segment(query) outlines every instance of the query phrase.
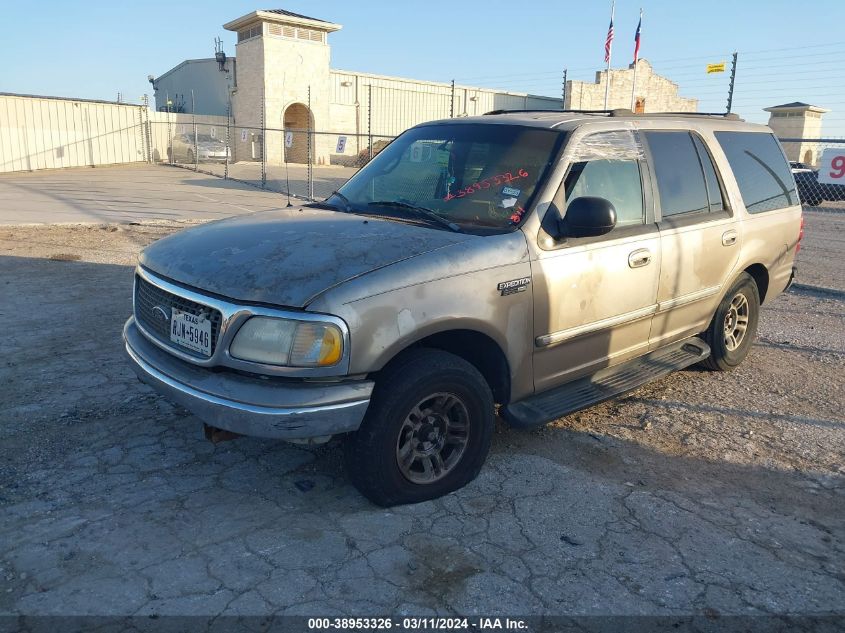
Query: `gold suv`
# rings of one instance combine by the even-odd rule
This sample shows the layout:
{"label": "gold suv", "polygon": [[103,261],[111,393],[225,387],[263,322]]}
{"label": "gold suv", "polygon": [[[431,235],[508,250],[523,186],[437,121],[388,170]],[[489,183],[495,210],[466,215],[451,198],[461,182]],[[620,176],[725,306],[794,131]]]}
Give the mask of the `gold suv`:
{"label": "gold suv", "polygon": [[771,129],[730,116],[615,112],[508,112],[422,124],[403,133],[325,201],[246,215],[189,229],[153,244],[143,252],[135,279],[134,312],[124,329],[127,352],[140,378],[202,418],[211,438],[219,431],[312,443],[342,437],[350,479],[370,500],[385,505],[426,500],[462,487],[477,475],[488,453],[496,410],[513,427],[530,428],[620,394],[695,362],[723,372],[743,362],[755,338],[760,306],[788,288],[802,232],[801,209],[790,167]]}

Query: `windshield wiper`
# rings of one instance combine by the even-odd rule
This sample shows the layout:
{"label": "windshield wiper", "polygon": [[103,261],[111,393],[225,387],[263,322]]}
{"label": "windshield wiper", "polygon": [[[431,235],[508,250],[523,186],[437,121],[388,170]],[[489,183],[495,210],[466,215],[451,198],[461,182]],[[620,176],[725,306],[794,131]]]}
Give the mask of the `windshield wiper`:
{"label": "windshield wiper", "polygon": [[444,218],[432,210],[421,206],[402,201],[374,201],[367,204],[371,206],[387,206],[411,210],[415,212],[420,216],[427,218],[442,226],[444,226],[455,232],[461,232],[461,228],[456,224]]}
{"label": "windshield wiper", "polygon": [[325,208],[341,212],[349,212],[351,209],[351,204],[348,198],[343,194],[338,191],[333,191],[329,198],[333,195],[338,196],[343,202],[345,206],[341,206],[334,204],[328,202],[328,198],[325,200],[319,200],[311,202],[306,206],[312,207]]}
{"label": "windshield wiper", "polygon": [[350,201],[345,195],[340,192],[336,190],[337,191],[333,191],[331,195],[335,195],[341,199],[345,205],[345,210],[348,211],[350,210],[352,206]]}
{"label": "windshield wiper", "polygon": [[325,201],[314,201],[306,204],[305,206],[312,208],[320,208],[327,209],[339,212],[346,212],[347,210],[340,206],[329,203]]}

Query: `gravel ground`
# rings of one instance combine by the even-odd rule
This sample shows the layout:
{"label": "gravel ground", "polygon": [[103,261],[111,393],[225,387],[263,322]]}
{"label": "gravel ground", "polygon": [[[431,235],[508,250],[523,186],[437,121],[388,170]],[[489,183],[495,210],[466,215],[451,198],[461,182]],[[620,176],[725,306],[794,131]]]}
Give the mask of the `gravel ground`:
{"label": "gravel ground", "polygon": [[[124,360],[118,333],[130,310],[132,268],[139,248],[185,223],[162,222],[131,225],[0,227],[0,327],[4,333],[0,371],[0,614],[491,614],[744,615],[845,613],[845,424],[842,375],[845,370],[845,302],[840,295],[795,290],[764,306],[758,340],[747,362],[731,375],[685,370],[615,401],[566,417],[541,430],[520,433],[498,423],[491,458],[478,479],[463,490],[433,502],[388,510],[372,507],[346,482],[336,442],[316,449],[247,438],[216,445],[204,441],[199,421],[138,383]],[[843,289],[843,216],[809,212],[800,281]]]}
{"label": "gravel ground", "polygon": [[802,249],[798,255],[799,279],[799,283],[826,287],[845,292],[845,263],[842,258],[845,253],[845,208],[830,208],[820,207],[815,211],[805,211],[805,236],[802,242]]}

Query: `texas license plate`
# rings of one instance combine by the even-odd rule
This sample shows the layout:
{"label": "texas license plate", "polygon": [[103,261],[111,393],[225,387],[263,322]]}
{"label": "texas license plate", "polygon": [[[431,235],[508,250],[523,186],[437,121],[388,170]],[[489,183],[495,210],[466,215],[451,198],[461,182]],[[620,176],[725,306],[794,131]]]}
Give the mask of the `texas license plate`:
{"label": "texas license plate", "polygon": [[175,343],[207,356],[211,356],[211,322],[203,316],[199,316],[184,312],[174,308],[171,315],[170,340]]}

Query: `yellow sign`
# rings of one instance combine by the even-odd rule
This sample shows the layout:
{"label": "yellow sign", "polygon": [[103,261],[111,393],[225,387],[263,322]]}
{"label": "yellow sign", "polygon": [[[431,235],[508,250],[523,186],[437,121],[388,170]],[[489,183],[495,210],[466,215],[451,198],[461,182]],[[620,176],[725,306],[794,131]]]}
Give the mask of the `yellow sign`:
{"label": "yellow sign", "polygon": [[721,72],[725,72],[726,68],[726,62],[722,62],[720,63],[712,64],[708,64],[706,68],[707,74]]}

